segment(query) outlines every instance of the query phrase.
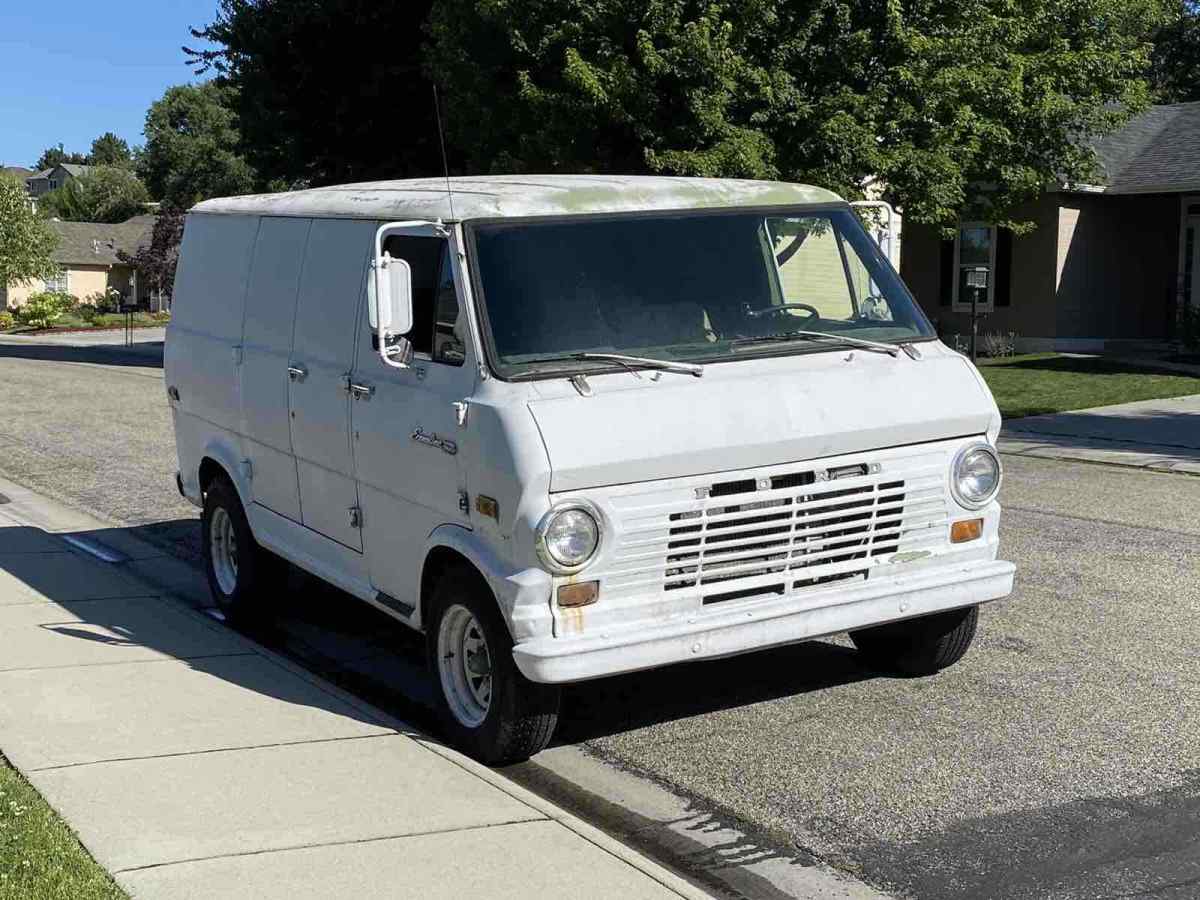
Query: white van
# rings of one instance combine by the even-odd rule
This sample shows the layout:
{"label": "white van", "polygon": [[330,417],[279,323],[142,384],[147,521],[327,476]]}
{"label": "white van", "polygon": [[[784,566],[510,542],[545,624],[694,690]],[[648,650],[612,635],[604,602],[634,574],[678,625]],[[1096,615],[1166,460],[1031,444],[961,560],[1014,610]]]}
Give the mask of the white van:
{"label": "white van", "polygon": [[943,344],[847,203],[822,189],[782,183],[672,178],[529,176],[397,181],[206,201],[190,211],[179,262],[164,364],[178,447],[180,491],[203,510],[203,548],[212,595],[229,617],[244,617],[281,589],[275,566],[281,557],[425,633],[448,736],[462,749],[491,764],[523,758],[546,746],[556,723],[559,683],[735,654],[848,631],[871,665],[908,674],[932,673],[960,659],[975,634],[978,604],[1010,593],[1015,566],[997,559],[1000,415],[977,369]]}

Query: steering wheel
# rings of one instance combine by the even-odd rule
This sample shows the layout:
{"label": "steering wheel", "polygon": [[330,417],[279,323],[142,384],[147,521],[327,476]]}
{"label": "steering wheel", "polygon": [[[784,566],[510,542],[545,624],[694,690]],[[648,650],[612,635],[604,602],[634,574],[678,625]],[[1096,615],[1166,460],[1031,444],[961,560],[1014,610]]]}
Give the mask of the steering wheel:
{"label": "steering wheel", "polygon": [[820,318],[820,313],[816,308],[808,304],[802,303],[786,303],[758,309],[751,309],[747,303],[744,312],[749,318],[757,318],[789,310],[799,309],[808,312],[812,319],[816,319]]}

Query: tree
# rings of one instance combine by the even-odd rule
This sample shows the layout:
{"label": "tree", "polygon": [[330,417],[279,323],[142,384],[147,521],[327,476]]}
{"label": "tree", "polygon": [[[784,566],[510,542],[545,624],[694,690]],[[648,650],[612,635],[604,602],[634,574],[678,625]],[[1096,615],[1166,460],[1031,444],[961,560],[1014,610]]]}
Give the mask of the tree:
{"label": "tree", "polygon": [[1094,157],[1080,136],[1104,133],[1147,103],[1148,38],[1161,18],[1162,0],[891,0],[690,0],[439,0],[431,12],[429,67],[446,86],[450,134],[471,169],[482,171],[595,171],[774,178],[814,182],[856,197],[867,177],[877,176],[913,221],[947,225],[968,214],[1010,226],[1013,208],[1057,179],[1085,182],[1094,176]]}
{"label": "tree", "polygon": [[185,215],[181,210],[168,208],[163,210],[156,219],[149,243],[138,248],[136,253],[131,255],[122,250],[117,251],[118,258],[134,266],[147,284],[169,304],[172,296],[175,273],[179,255],[179,247],[183,236]]}
{"label": "tree", "polygon": [[152,104],[147,114],[145,128],[146,143],[138,158],[138,171],[153,195],[169,205],[184,209],[205,198],[250,193],[258,187],[258,176],[238,151],[240,138],[236,104],[236,89],[215,80],[195,85],[182,85],[169,88],[160,99]]}
{"label": "tree", "polygon": [[80,153],[67,153],[60,142],[57,146],[49,147],[44,151],[35,164],[35,168],[38,172],[53,168],[64,163],[79,164],[87,164],[87,156]]}
{"label": "tree", "polygon": [[46,279],[57,273],[58,267],[50,257],[57,245],[57,236],[47,222],[40,218],[29,203],[24,184],[14,177],[0,172],[0,287],[12,284],[23,284],[35,279]]}
{"label": "tree", "polygon": [[95,166],[117,166],[127,168],[131,168],[133,164],[133,157],[128,143],[109,130],[92,142],[91,149],[87,159],[87,164]]}
{"label": "tree", "polygon": [[290,3],[255,0],[222,0],[215,22],[193,34],[217,46],[213,50],[189,51],[199,72],[213,71],[235,87],[246,159],[265,177],[289,184],[323,184],[441,174],[442,162],[435,124],[432,84],[422,73],[422,27],[433,0],[386,4],[373,0],[326,0],[322,2]]}
{"label": "tree", "polygon": [[1157,102],[1176,103],[1200,100],[1200,2],[1196,0],[1178,0],[1172,3],[1168,20],[1155,36],[1150,73],[1150,79]]}
{"label": "tree", "polygon": [[142,212],[150,198],[145,186],[129,169],[113,166],[94,166],[86,173],[70,179],[62,186],[43,196],[38,203],[46,214],[67,221],[79,221],[113,223],[122,222]]}

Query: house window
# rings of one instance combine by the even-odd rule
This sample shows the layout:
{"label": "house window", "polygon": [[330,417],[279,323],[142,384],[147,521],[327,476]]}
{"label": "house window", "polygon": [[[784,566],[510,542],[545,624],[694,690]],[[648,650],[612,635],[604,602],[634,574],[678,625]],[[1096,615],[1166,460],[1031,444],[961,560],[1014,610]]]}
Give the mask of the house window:
{"label": "house window", "polygon": [[48,182],[48,186],[50,190],[55,190],[58,186],[58,182],[54,179],[49,179]]}
{"label": "house window", "polygon": [[56,275],[45,280],[45,290],[48,292],[63,293],[69,293],[69,277],[66,269],[60,269]]}
{"label": "house window", "polygon": [[966,223],[960,226],[954,243],[953,288],[953,306],[955,311],[970,312],[973,307],[982,312],[989,312],[994,308],[997,236],[996,227],[981,223]]}

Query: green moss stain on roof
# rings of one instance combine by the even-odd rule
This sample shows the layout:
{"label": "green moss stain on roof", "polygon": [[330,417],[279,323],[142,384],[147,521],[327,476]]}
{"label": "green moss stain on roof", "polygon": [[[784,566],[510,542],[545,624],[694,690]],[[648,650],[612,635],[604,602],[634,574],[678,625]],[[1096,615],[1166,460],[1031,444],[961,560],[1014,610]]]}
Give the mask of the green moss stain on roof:
{"label": "green moss stain on roof", "polygon": [[274,194],[215,199],[198,204],[193,213],[355,217],[359,218],[464,220],[484,218],[567,215],[595,213],[683,210],[748,206],[795,206],[842,201],[836,194],[821,188],[784,182],[643,176],[554,175],[451,178],[452,201],[444,179],[416,179],[345,185]]}

